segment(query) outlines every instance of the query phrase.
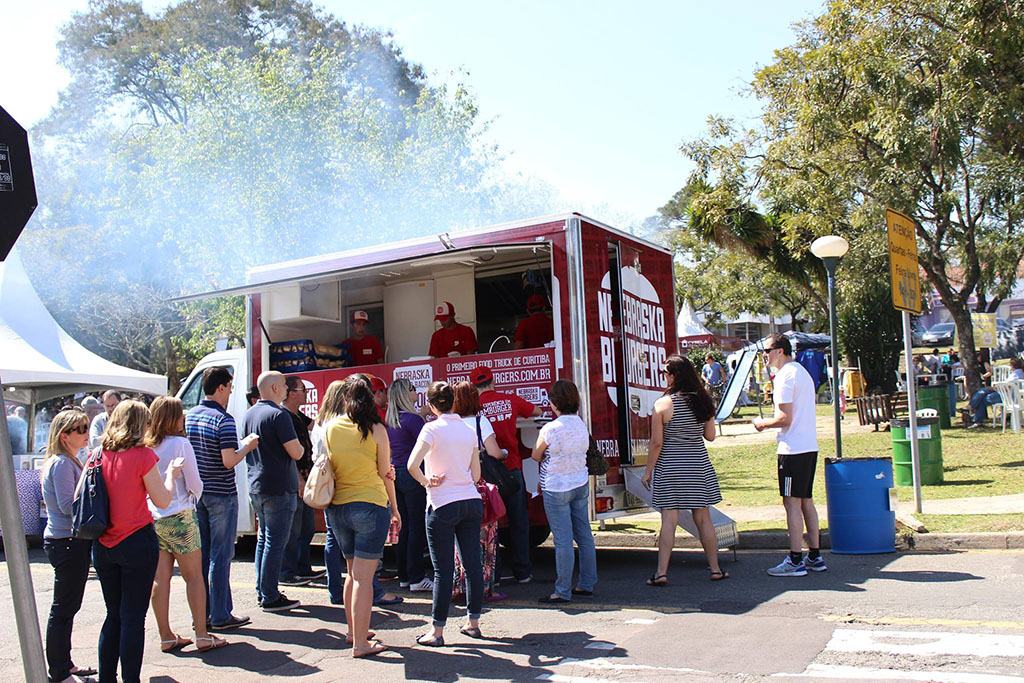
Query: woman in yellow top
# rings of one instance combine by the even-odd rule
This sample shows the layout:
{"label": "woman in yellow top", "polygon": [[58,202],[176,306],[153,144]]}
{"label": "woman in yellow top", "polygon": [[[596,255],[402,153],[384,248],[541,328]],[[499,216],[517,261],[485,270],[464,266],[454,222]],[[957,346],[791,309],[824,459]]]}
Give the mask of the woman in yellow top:
{"label": "woman in yellow top", "polygon": [[393,481],[390,477],[390,451],[387,433],[374,403],[370,382],[361,373],[346,377],[342,389],[345,405],[344,414],[325,425],[327,450],[335,476],[335,495],[327,511],[332,531],[338,541],[348,568],[344,589],[344,606],[353,644],[353,657],[358,658],[377,654],[388,649],[384,644],[369,640],[369,624],[373,595],[372,580],[391,524],[401,525]]}

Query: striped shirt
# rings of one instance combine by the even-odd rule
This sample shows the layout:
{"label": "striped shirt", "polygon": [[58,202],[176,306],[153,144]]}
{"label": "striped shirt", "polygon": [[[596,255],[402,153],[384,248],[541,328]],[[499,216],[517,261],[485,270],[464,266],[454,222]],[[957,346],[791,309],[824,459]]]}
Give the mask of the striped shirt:
{"label": "striped shirt", "polygon": [[204,493],[227,495],[237,495],[234,471],[224,466],[221,451],[225,449],[237,450],[239,446],[237,436],[236,426],[232,416],[217,402],[207,399],[187,412],[185,422],[186,434],[194,450]]}

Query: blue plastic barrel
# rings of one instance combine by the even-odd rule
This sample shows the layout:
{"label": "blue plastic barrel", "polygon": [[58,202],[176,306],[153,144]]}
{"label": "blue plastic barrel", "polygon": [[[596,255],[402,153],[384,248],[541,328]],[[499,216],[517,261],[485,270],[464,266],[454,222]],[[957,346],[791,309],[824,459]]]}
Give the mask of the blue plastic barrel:
{"label": "blue plastic barrel", "polygon": [[871,554],[895,552],[895,511],[890,508],[890,491],[893,487],[893,470],[891,457],[866,457],[862,458],[825,459],[825,476],[830,544],[832,553],[845,554]]}

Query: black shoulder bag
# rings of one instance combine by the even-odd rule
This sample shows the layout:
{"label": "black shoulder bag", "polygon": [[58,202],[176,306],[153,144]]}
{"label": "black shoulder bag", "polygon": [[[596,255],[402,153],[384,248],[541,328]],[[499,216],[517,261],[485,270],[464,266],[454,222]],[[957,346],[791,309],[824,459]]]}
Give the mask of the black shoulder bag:
{"label": "black shoulder bag", "polygon": [[101,469],[102,449],[98,448],[90,457],[83,471],[72,505],[72,534],[76,539],[97,540],[109,527],[109,499]]}
{"label": "black shoulder bag", "polygon": [[487,454],[483,444],[480,425],[480,416],[476,415],[476,427],[481,466],[481,475],[484,480],[494,485],[503,499],[518,494],[520,488],[518,479],[501,461]]}

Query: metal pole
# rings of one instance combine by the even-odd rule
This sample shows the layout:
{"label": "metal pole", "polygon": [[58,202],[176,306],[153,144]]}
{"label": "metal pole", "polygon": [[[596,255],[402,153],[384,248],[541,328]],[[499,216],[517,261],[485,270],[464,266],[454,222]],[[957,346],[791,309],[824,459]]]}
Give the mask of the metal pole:
{"label": "metal pole", "polygon": [[47,681],[47,674],[26,544],[14,470],[13,457],[6,419],[6,408],[2,394],[2,380],[0,380],[0,411],[4,412],[0,423],[0,523],[4,531],[3,541],[10,580],[12,597],[26,681]]}
{"label": "metal pole", "polygon": [[837,341],[837,328],[835,298],[835,272],[838,258],[826,256],[823,260],[827,273],[832,363],[833,376],[832,393],[834,412],[835,442],[836,459],[842,459],[841,420],[839,394],[840,380]]}
{"label": "metal pole", "polygon": [[910,439],[912,463],[912,477],[914,492],[915,509],[916,513],[922,513],[920,475],[920,462],[917,431],[916,406],[916,379],[913,375],[912,336],[909,311],[902,311],[902,320],[904,339],[904,350],[906,358],[906,367]]}

